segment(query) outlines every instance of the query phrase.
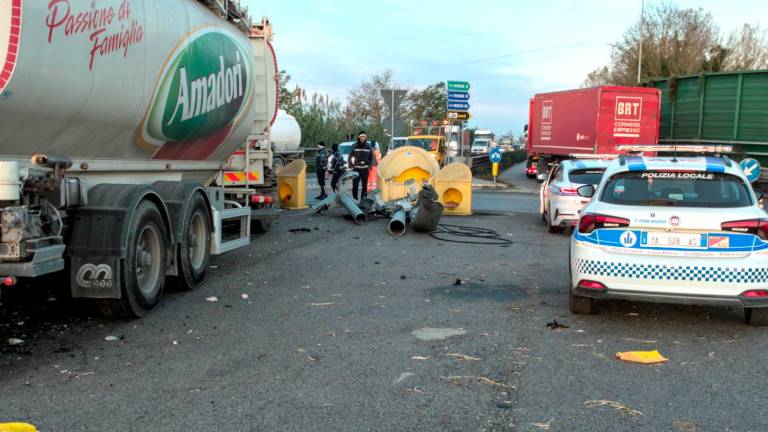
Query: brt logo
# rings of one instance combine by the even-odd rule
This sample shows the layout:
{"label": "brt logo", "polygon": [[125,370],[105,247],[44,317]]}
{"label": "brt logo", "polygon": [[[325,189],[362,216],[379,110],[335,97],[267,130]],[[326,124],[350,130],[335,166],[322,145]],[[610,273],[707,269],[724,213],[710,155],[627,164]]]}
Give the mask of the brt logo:
{"label": "brt logo", "polygon": [[642,105],[642,98],[638,97],[616,97],[616,109],[615,116],[617,120],[641,121]]}

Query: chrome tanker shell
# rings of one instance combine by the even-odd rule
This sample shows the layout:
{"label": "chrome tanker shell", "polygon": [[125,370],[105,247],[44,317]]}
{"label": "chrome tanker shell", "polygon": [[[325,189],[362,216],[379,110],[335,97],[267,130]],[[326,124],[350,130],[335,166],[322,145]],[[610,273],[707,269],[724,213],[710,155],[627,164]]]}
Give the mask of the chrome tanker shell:
{"label": "chrome tanker shell", "polygon": [[268,44],[264,39],[249,40],[247,35],[194,0],[51,0],[0,0],[0,156],[26,157],[36,153],[64,155],[79,159],[162,160],[223,160],[244,143],[256,118],[272,117],[269,84],[274,85],[273,66],[264,64],[271,57],[256,54],[255,46]]}

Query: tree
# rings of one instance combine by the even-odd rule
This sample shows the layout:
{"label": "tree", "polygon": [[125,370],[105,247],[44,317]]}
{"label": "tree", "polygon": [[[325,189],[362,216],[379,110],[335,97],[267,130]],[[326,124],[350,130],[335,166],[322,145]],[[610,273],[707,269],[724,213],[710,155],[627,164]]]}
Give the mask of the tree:
{"label": "tree", "polygon": [[608,66],[604,66],[596,69],[589,73],[586,78],[583,82],[581,86],[583,88],[589,88],[607,85],[611,84],[611,76]]}
{"label": "tree", "polygon": [[[734,32],[727,38],[723,38],[710,13],[700,9],[681,9],[671,4],[661,4],[646,10],[642,25],[642,67],[641,81],[651,78],[690,75],[706,72],[739,70],[768,67],[768,51],[765,32],[759,26],[745,25],[740,31]],[[627,85],[636,85],[640,35],[640,22],[627,30],[622,39],[615,44],[617,54],[612,65],[598,68],[589,73],[582,85],[589,86],[606,84]]]}
{"label": "tree", "polygon": [[404,102],[404,108],[406,120],[415,122],[423,119],[430,120],[442,120],[446,118],[447,114],[447,90],[444,82],[438,82],[420,90],[411,91]]}
{"label": "tree", "polygon": [[290,113],[296,109],[302,95],[302,90],[297,86],[293,91],[288,88],[292,77],[284,70],[278,71],[278,92],[277,96],[278,100],[278,107],[285,110]]}
{"label": "tree", "polygon": [[745,24],[740,30],[735,30],[730,34],[725,43],[725,47],[729,53],[728,57],[725,61],[725,68],[728,70],[741,70],[764,69],[768,68],[768,33],[758,25]]}
{"label": "tree", "polygon": [[385,144],[388,143],[388,137],[384,130],[383,121],[388,115],[386,105],[379,90],[395,88],[396,84],[393,79],[393,73],[390,69],[375,73],[356,87],[350,90],[347,100],[347,105],[342,126],[346,128],[345,132],[354,136],[360,130],[365,130],[370,140]]}

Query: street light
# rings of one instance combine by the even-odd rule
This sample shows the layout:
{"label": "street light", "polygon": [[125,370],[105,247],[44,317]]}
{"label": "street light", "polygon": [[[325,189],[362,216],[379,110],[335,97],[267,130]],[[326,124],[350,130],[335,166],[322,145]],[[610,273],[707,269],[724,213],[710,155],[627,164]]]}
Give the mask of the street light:
{"label": "street light", "polygon": [[638,64],[638,68],[637,83],[640,84],[641,80],[642,55],[643,53],[642,47],[643,43],[644,29],[644,0],[641,0],[640,28],[639,33],[639,47]]}

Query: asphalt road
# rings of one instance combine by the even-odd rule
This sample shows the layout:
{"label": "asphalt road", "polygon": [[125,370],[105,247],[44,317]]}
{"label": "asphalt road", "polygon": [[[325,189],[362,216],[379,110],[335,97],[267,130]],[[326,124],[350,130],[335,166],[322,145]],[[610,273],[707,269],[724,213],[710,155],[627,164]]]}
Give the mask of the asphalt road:
{"label": "asphalt road", "polygon": [[[6,291],[0,309],[0,420],[29,421],[44,431],[591,431],[637,430],[682,431],[768,431],[764,408],[766,327],[742,325],[740,310],[611,302],[603,304],[599,315],[574,317],[567,311],[567,236],[547,234],[537,215],[534,194],[475,191],[477,216],[443,219],[445,223],[491,229],[513,243],[505,245],[462,244],[413,233],[397,239],[387,236],[385,219],[356,227],[336,208],[323,217],[288,212],[269,234],[254,237],[251,246],[213,259],[207,282],[195,292],[170,292],[152,316],[140,321],[112,321],[99,317],[87,303],[66,301],[55,279]],[[671,361],[657,366],[630,365],[614,358],[617,351],[658,349]],[[569,327],[552,330],[546,325],[554,320]],[[7,338],[23,339],[23,345],[6,345]],[[290,233],[290,229],[309,228],[310,232]]]}

